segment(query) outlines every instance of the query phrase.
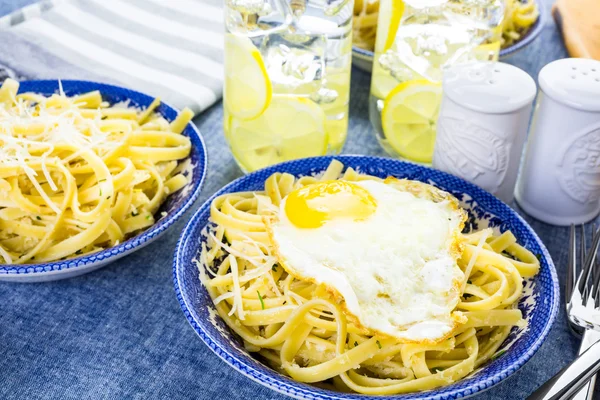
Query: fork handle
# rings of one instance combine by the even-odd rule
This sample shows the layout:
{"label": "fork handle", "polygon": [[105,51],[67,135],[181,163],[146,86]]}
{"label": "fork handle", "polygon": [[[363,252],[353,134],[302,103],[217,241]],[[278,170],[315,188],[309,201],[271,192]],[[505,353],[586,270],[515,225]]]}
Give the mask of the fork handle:
{"label": "fork handle", "polygon": [[[600,340],[600,331],[599,331],[589,329],[584,331],[579,351],[579,355],[586,351],[589,347],[599,340]],[[584,386],[571,400],[593,400],[594,390],[597,376],[595,374]]]}
{"label": "fork handle", "polygon": [[527,398],[527,400],[565,400],[569,399],[583,387],[588,380],[600,370],[600,340],[591,346],[569,365],[564,368]]}

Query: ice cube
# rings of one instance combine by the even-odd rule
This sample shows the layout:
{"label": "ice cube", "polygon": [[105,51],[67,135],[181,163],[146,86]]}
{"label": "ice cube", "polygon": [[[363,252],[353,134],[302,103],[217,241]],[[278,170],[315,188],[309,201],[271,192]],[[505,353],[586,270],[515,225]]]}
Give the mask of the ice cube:
{"label": "ice cube", "polygon": [[416,55],[423,55],[427,56],[429,55],[424,53],[436,53],[439,55],[447,55],[448,49],[445,39],[443,37],[436,35],[423,35],[417,37],[415,52]]}
{"label": "ice cube", "polygon": [[334,16],[338,14],[349,2],[348,0],[327,0],[325,5],[324,8],[324,14],[327,16]]}
{"label": "ice cube", "polygon": [[281,32],[287,30],[292,20],[291,12],[287,3],[282,4],[280,0],[227,0],[225,11],[225,19],[226,27],[228,32],[247,36],[253,38],[267,35],[273,32]]}
{"label": "ice cube", "polygon": [[[412,70],[407,65],[405,61],[401,58],[400,54],[392,50],[388,50],[388,51],[380,55],[378,61],[380,65],[385,71],[389,71],[390,75],[391,75],[400,82],[414,79],[414,74]],[[420,66],[421,69],[426,69],[428,66]],[[403,47],[401,42],[398,47]],[[414,57],[415,60],[419,58]],[[410,51],[410,48],[407,50]]]}
{"label": "ice cube", "polygon": [[327,39],[322,35],[315,35],[287,33],[288,34],[272,34],[265,38],[262,43],[261,50],[267,71],[273,85],[275,93],[291,93],[308,96],[319,89],[324,73],[324,53]]}
{"label": "ice cube", "polygon": [[318,104],[329,104],[335,102],[339,96],[339,94],[336,90],[325,87],[320,87],[317,91],[312,93],[310,97],[311,100]]}

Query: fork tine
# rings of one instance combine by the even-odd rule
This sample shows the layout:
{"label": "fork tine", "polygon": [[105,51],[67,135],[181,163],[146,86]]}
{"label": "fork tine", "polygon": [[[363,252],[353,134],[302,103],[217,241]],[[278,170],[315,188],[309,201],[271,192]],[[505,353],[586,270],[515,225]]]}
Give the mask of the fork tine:
{"label": "fork tine", "polygon": [[579,225],[580,237],[580,244],[579,242],[580,251],[579,255],[580,259],[580,266],[581,270],[577,280],[577,286],[583,297],[585,297],[585,293],[587,286],[588,277],[589,269],[585,269],[586,263],[586,241],[584,225]]}
{"label": "fork tine", "polygon": [[582,234],[581,238],[580,249],[582,253],[580,255],[582,261],[581,264],[581,271],[578,278],[577,283],[578,290],[581,292],[583,298],[587,298],[587,287],[589,280],[589,273],[592,265],[588,265],[588,259],[590,259],[592,254],[591,252],[586,256],[585,236],[585,232],[582,225],[580,225],[581,234]]}
{"label": "fork tine", "polygon": [[577,242],[575,225],[571,224],[570,230],[569,243],[569,249],[567,278],[566,280],[565,295],[566,303],[568,304],[575,286],[574,282],[575,282],[577,259]]}
{"label": "fork tine", "polygon": [[[599,232],[595,232],[591,249],[587,255],[585,263],[583,267],[582,273],[578,281],[579,289],[583,294],[583,306],[587,305],[587,301],[590,295],[597,297],[596,293],[597,291],[598,282],[593,282],[593,286],[590,288],[588,284],[590,280],[590,276],[592,275],[591,271],[596,269],[596,261],[598,250],[600,243],[600,236]],[[599,275],[596,271],[594,274]],[[586,290],[584,291],[581,284]]]}
{"label": "fork tine", "polygon": [[[586,248],[587,243],[586,238],[585,227],[582,223],[580,226],[579,224],[580,237],[580,241],[579,245],[580,249],[579,256],[579,264],[583,274],[587,251]],[[579,289],[583,297],[587,297],[587,284],[582,287],[580,285]],[[586,283],[587,283],[587,275],[584,277]]]}
{"label": "fork tine", "polygon": [[587,239],[586,234],[585,227],[584,223],[579,226],[580,232],[580,236],[581,240],[580,245],[580,264],[578,264],[582,266],[585,265],[587,250]]}
{"label": "fork tine", "polygon": [[[600,307],[600,260],[596,257],[595,256],[595,261],[593,269],[593,278],[594,276],[593,285],[593,295],[595,307]],[[593,225],[593,242],[598,242],[594,250],[596,256],[600,246],[600,231],[597,227],[595,222]]]}
{"label": "fork tine", "polygon": [[[593,296],[596,300],[595,301],[597,307],[600,302],[600,299],[598,299],[598,288],[600,281],[600,264],[599,266],[600,259],[596,258],[595,266],[592,266],[592,279],[594,283],[594,291]],[[595,222],[592,225],[592,244],[596,237],[600,232],[599,228]]]}
{"label": "fork tine", "polygon": [[598,269],[600,265],[597,260],[594,260],[594,262],[593,269],[595,278],[592,285],[591,294],[592,300],[593,298],[594,307],[598,307],[600,303],[600,292],[599,288],[600,280],[600,274],[598,273]]}

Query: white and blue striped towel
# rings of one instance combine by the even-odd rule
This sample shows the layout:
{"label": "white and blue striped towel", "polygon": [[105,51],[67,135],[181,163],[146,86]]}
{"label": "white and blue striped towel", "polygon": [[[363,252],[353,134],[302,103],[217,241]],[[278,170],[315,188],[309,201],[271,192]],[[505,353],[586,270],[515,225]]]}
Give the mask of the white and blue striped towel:
{"label": "white and blue striped towel", "polygon": [[222,0],[50,0],[32,5],[0,19],[0,63],[13,70],[17,76],[29,79],[82,79],[117,84],[156,96],[180,109],[186,106],[199,113],[218,100],[222,95],[223,73],[222,60],[223,54]]}

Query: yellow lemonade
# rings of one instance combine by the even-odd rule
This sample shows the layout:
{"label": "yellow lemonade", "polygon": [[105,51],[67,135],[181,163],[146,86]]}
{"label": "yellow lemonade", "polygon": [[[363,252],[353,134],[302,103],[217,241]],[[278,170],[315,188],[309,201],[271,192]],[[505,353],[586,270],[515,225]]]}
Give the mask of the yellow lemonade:
{"label": "yellow lemonade", "polygon": [[369,105],[370,119],[375,129],[378,140],[390,155],[425,164],[431,163],[435,142],[436,126],[442,95],[441,84],[444,70],[453,65],[481,60],[497,60],[500,46],[501,23],[503,16],[503,1],[498,0],[381,0]]}
{"label": "yellow lemonade", "polygon": [[351,17],[352,1],[343,4],[339,9],[323,7],[323,3],[312,3],[300,0],[229,0],[226,5],[224,112],[224,133],[234,157],[244,172],[249,172],[284,161],[293,159],[339,153],[345,143],[347,131],[351,57]]}

